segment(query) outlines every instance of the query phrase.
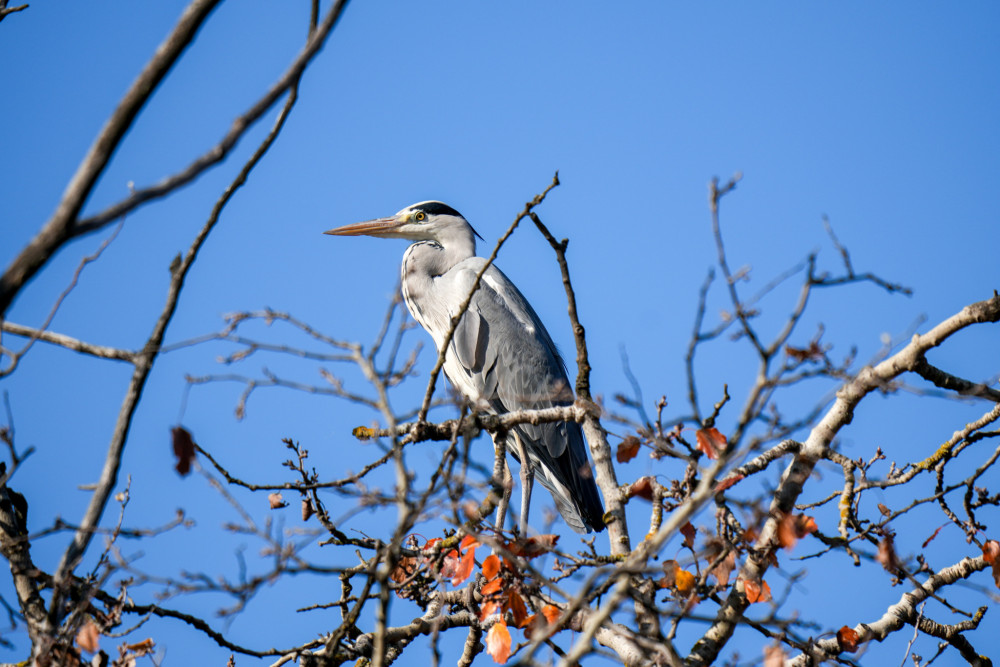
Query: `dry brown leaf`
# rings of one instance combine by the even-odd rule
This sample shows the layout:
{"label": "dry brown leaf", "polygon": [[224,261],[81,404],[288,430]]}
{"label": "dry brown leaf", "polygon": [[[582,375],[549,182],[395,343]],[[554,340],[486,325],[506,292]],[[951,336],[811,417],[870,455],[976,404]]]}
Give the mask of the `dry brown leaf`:
{"label": "dry brown leaf", "polygon": [[880,541],[875,560],[883,566],[889,573],[895,574],[899,568],[899,561],[894,548],[894,540],[891,535],[887,535]]}
{"label": "dry brown leaf", "polygon": [[653,478],[649,476],[644,476],[629,486],[628,497],[639,497],[651,501],[653,500]]}
{"label": "dry brown leaf", "polygon": [[697,532],[694,526],[689,521],[680,528],[680,531],[684,537],[684,546],[688,548],[693,548],[695,539]]}
{"label": "dry brown leaf", "polygon": [[736,551],[730,551],[728,555],[717,565],[709,573],[716,578],[718,584],[722,586],[727,586],[732,572],[735,567],[736,561]]}
{"label": "dry brown leaf", "polygon": [[635,435],[629,435],[618,445],[616,453],[616,459],[618,463],[625,463],[635,458],[640,450],[640,441]]}
{"label": "dry brown leaf", "polygon": [[278,509],[286,507],[289,504],[284,501],[280,492],[273,492],[268,495],[268,500],[270,509]]}
{"label": "dry brown leaf", "polygon": [[92,620],[88,618],[76,636],[76,644],[84,651],[90,653],[96,653],[99,649],[99,640],[100,632],[97,626]]}
{"label": "dry brown leaf", "polygon": [[509,550],[516,555],[524,558],[531,559],[546,553],[553,549],[559,538],[558,535],[551,534],[547,535],[539,535],[528,538],[519,538],[512,543],[508,545]]}
{"label": "dry brown leaf", "polygon": [[696,433],[696,437],[698,449],[704,453],[710,459],[717,459],[719,455],[725,451],[727,444],[727,439],[715,427],[699,429]]}
{"label": "dry brown leaf", "polygon": [[190,471],[192,462],[195,457],[195,448],[193,439],[189,431],[181,426],[172,428],[172,442],[173,452],[177,460],[175,470],[182,476],[186,476]]}

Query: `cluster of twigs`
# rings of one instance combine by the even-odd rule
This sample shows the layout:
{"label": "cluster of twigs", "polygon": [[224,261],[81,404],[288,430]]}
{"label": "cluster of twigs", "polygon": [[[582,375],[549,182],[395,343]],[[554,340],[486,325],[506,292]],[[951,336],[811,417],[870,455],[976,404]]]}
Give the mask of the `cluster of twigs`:
{"label": "cluster of twigs", "polygon": [[[907,290],[874,274],[855,271],[848,251],[826,225],[843,266],[835,273],[820,273],[815,253],[748,298],[739,291],[745,274],[731,269],[721,227],[720,204],[740,179],[712,183],[709,205],[721,284],[730,305],[716,324],[707,323],[707,304],[716,273],[710,272],[700,292],[686,359],[687,405],[679,415],[661,398],[651,419],[640,396],[618,401],[637,415],[610,414],[591,391],[589,357],[566,256],[568,241],[555,239],[537,211],[558,178],[525,206],[493,248],[487,267],[521,223],[529,219],[554,251],[562,276],[576,349],[576,403],[572,406],[491,416],[472,412],[457,399],[442,398],[440,352],[418,405],[394,406],[395,392],[417,377],[419,345],[407,348],[412,327],[396,299],[371,345],[343,341],[281,311],[235,313],[220,331],[168,347],[162,344],[190,268],[228,203],[278,136],[296,100],[298,80],[337,22],[344,3],[335,2],[321,21],[315,3],[306,44],[289,68],[213,147],[182,170],[83,220],[82,205],[142,106],[182,53],[217,2],[195,0],[125,97],[81,164],[55,214],[0,278],[0,319],[28,280],[68,241],[110,224],[181,187],[226,157],[248,128],[284,97],[275,125],[215,204],[190,246],[172,265],[168,293],[147,340],[133,351],[96,344],[49,330],[53,315],[35,327],[2,320],[0,374],[10,375],[37,341],[134,368],[98,481],[78,524],[53,519],[51,527],[31,533],[26,518],[33,494],[10,486],[31,449],[18,450],[10,406],[0,436],[8,454],[0,470],[0,550],[10,565],[15,602],[6,602],[11,622],[31,640],[31,660],[40,665],[82,664],[100,636],[117,637],[155,618],[181,622],[235,655],[270,659],[273,664],[329,665],[364,659],[378,666],[394,663],[419,641],[427,641],[434,665],[444,660],[442,637],[463,632],[458,665],[480,659],[538,664],[547,653],[565,665],[599,653],[624,664],[709,665],[728,659],[738,632],[763,638],[766,658],[804,665],[834,660],[850,664],[869,642],[904,636],[904,628],[937,638],[972,665],[989,664],[968,639],[987,613],[948,601],[948,592],[989,568],[1000,586],[999,546],[986,533],[985,512],[1000,505],[1000,493],[985,483],[999,457],[1000,394],[993,381],[963,378],[933,365],[927,356],[962,330],[1000,320],[1000,295],[973,303],[859,367],[853,354],[834,360],[820,330],[803,344],[799,329],[814,291],[865,282],[891,293]],[[241,563],[236,576],[144,571],[116,548],[120,538],[148,539],[187,523],[184,515],[159,528],[132,529],[122,526],[130,489],[119,490],[123,452],[151,370],[164,353],[209,341],[229,345],[222,362],[235,367],[261,355],[291,356],[318,365],[316,383],[269,372],[190,375],[188,391],[209,382],[239,382],[236,416],[243,417],[256,390],[270,387],[309,392],[369,408],[380,425],[340,436],[372,441],[370,461],[357,472],[316,471],[305,446],[287,438],[288,460],[270,481],[251,480],[181,427],[173,432],[179,471],[196,468],[240,518],[224,528],[261,546],[263,570]],[[517,424],[569,420],[582,424],[606,507],[607,533],[568,546],[549,535],[524,536],[497,529],[489,518],[504,490],[506,458],[502,448],[487,465],[472,455],[474,439],[502,434]],[[918,377],[943,394],[990,405],[943,443],[913,447],[910,460],[888,462],[880,449],[867,460],[848,458],[837,445],[859,404],[873,394],[897,392]],[[243,646],[203,616],[182,610],[188,596],[209,592],[230,598],[223,616],[247,613],[259,591],[276,581],[300,575],[337,579],[340,597],[323,591],[301,602],[301,612],[335,608],[340,616],[320,637],[304,636],[292,647]],[[814,560],[834,553],[885,569],[903,592],[885,614],[838,628],[793,605],[792,588],[806,575],[788,570],[783,551],[808,538]],[[896,553],[894,520],[934,508],[963,534],[971,555],[944,565]],[[738,408],[724,386],[709,410],[701,396],[695,360],[728,337],[746,346],[757,367]],[[770,339],[756,326],[765,296],[796,277],[801,281],[792,311]],[[811,382],[828,383],[836,393],[799,414],[778,411],[778,398]],[[298,500],[304,527],[292,532],[243,503],[252,493],[267,493],[272,512]],[[869,492],[906,487],[933,478],[931,494],[912,493],[907,505],[870,514]],[[622,465],[642,452],[675,463],[655,475],[621,482]],[[33,540],[55,533],[71,534],[57,563],[37,563],[29,550]],[[300,346],[247,332],[257,322],[280,323],[309,342]],[[441,457],[418,482],[413,472],[414,451],[440,441]],[[99,652],[104,664],[128,665],[151,652],[152,643],[123,644],[116,659]],[[346,521],[360,511],[387,517],[375,535],[345,530]],[[837,487],[809,501],[817,471],[837,470]],[[808,514],[836,503],[838,522],[821,526]],[[350,386],[335,368],[345,364],[361,374],[365,388]],[[614,448],[603,423],[611,421],[628,432]],[[931,618],[937,608],[964,617],[951,625]],[[452,405],[451,419],[430,421],[431,410]],[[122,508],[112,526],[103,518],[114,501]],[[86,264],[97,259],[111,238],[75,272],[69,293]],[[513,641],[507,624],[524,630],[524,641]],[[776,585],[778,571],[788,577],[782,591]],[[995,587],[982,586],[983,595],[996,599]],[[418,529],[438,532],[431,539],[418,537]]]}

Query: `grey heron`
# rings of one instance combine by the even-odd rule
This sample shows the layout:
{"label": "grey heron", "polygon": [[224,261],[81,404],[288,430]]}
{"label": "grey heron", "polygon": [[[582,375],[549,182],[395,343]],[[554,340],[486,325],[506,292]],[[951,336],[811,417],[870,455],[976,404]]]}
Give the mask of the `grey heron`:
{"label": "grey heron", "polygon": [[[494,414],[569,405],[574,401],[564,363],[540,319],[519,290],[495,265],[488,267],[450,342],[443,369],[450,382],[478,409]],[[333,235],[407,239],[413,242],[404,253],[402,264],[402,293],[410,314],[433,337],[439,354],[453,319],[470,293],[477,275],[487,261],[475,255],[477,234],[461,213],[438,201],[425,201],[407,207],[392,216],[344,226],[324,232]],[[521,465],[522,498],[519,530],[525,532],[533,477],[550,492],[562,517],[577,533],[603,530],[603,508],[580,426],[575,421],[516,425],[507,435],[506,446]]]}

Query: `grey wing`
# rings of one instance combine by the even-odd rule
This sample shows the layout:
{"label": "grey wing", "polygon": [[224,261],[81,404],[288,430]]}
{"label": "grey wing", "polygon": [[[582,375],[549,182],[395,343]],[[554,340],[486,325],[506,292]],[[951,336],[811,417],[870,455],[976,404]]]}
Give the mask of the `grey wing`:
{"label": "grey wing", "polygon": [[[524,409],[536,409],[571,404],[574,400],[562,359],[540,319],[519,291],[500,270],[492,266],[486,272],[466,314],[456,329],[453,346],[465,376],[461,379],[474,386],[477,395],[497,414]],[[557,422],[538,424],[523,423],[514,428],[514,435],[522,440],[538,479],[551,493],[560,512],[575,530],[601,529],[603,509],[588,461],[585,442],[578,423]],[[456,267],[456,288],[465,285],[466,295],[484,259],[473,258]]]}

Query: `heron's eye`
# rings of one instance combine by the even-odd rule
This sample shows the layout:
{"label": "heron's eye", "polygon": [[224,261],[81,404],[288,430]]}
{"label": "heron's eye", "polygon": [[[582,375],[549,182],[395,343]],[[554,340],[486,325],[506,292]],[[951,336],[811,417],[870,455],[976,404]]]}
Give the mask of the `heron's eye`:
{"label": "heron's eye", "polygon": [[419,222],[423,222],[426,218],[426,214],[422,211],[416,211],[413,215],[413,220]]}

